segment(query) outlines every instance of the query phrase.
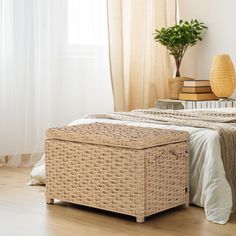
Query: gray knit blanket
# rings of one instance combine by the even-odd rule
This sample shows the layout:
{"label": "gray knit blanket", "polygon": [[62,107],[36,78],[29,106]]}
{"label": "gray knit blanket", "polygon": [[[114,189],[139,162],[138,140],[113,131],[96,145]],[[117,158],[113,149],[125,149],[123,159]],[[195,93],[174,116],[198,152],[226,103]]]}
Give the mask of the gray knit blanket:
{"label": "gray knit blanket", "polygon": [[233,203],[232,211],[236,211],[236,113],[228,113],[220,111],[205,110],[187,111],[188,110],[182,111],[165,110],[153,109],[147,109],[143,110],[136,110],[129,112],[118,112],[106,114],[100,114],[88,116],[87,118],[92,118],[111,119],[138,122],[153,123],[170,125],[187,126],[201,128],[206,128],[216,130],[218,131],[221,147],[221,155],[226,175],[226,178],[230,185],[231,186]]}

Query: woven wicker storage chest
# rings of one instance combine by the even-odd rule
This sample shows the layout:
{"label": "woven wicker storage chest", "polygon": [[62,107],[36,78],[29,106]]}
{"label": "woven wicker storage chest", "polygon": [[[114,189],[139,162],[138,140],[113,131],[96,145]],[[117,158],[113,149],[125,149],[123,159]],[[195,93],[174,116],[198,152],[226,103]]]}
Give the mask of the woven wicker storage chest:
{"label": "woven wicker storage chest", "polygon": [[178,131],[130,126],[117,124],[101,123],[96,123],[73,126],[69,126],[61,128],[52,128],[47,131],[46,148],[46,200],[48,204],[52,204],[55,199],[124,214],[130,215],[136,217],[136,222],[144,222],[145,217],[183,204],[188,207],[188,140],[188,133],[182,131]]}

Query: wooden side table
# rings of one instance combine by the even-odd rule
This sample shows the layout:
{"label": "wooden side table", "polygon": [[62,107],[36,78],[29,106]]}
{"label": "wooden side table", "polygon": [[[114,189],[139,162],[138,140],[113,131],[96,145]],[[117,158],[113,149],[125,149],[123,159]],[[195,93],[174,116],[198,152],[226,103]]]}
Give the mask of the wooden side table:
{"label": "wooden side table", "polygon": [[163,99],[159,99],[157,100],[156,101],[156,108],[161,109],[171,109],[175,110],[188,109],[206,109],[213,108],[211,109],[218,108],[225,108],[230,107],[228,108],[236,107],[236,100],[222,100],[202,101],[191,101],[177,100]]}

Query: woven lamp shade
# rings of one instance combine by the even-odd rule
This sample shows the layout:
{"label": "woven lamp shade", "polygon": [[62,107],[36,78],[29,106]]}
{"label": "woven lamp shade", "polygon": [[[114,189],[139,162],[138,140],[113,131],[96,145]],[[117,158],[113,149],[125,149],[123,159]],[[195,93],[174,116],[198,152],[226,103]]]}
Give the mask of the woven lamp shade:
{"label": "woven lamp shade", "polygon": [[236,78],[235,73],[234,66],[231,59],[229,55],[218,55],[214,57],[210,76],[210,83],[212,90],[217,97],[222,98],[227,98],[233,94],[235,88]]}

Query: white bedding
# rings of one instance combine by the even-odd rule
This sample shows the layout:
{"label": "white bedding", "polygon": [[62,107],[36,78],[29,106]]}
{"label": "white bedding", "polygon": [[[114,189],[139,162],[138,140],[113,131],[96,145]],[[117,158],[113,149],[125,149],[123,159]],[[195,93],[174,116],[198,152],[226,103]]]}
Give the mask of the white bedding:
{"label": "white bedding", "polygon": [[[229,219],[231,213],[232,201],[231,189],[226,179],[223,164],[221,158],[220,142],[217,131],[201,128],[185,127],[154,124],[123,121],[104,119],[80,119],[71,123],[70,125],[82,124],[96,122],[103,122],[116,123],[128,125],[148,127],[171,129],[188,131],[190,134],[189,143],[190,141],[190,198],[191,202],[199,206],[204,207],[206,218],[214,223],[225,224]],[[45,182],[45,172],[44,157],[42,157],[41,161],[34,167],[31,174],[32,178],[31,184],[41,184]],[[228,109],[229,112],[236,112],[236,109]]]}

